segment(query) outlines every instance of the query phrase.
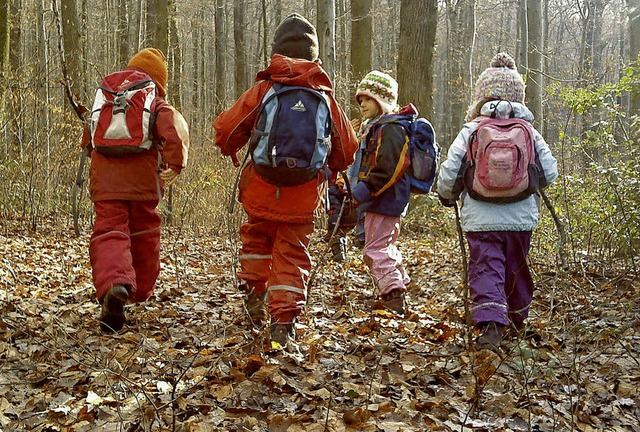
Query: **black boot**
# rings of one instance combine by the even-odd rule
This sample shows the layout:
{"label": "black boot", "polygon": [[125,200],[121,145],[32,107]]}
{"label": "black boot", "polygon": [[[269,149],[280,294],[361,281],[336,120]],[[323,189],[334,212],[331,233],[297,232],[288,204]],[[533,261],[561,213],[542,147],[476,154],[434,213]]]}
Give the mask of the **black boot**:
{"label": "black boot", "polygon": [[489,321],[491,322],[484,322],[480,324],[481,333],[476,342],[476,349],[479,350],[485,349],[494,350],[498,348],[503,339],[502,333],[505,326],[499,323]]}
{"label": "black boot", "polygon": [[403,290],[399,289],[394,289],[388,293],[381,296],[382,303],[386,309],[398,314],[404,315],[405,311],[405,295]]}
{"label": "black boot", "polygon": [[270,328],[270,341],[279,343],[283,348],[288,345],[289,341],[295,339],[295,326],[294,321],[287,323],[280,323],[272,321]]}
{"label": "black boot", "polygon": [[113,285],[102,299],[102,308],[100,318],[100,327],[103,332],[108,333],[112,333],[121,330],[126,320],[124,309],[129,297],[129,291],[122,285]]}

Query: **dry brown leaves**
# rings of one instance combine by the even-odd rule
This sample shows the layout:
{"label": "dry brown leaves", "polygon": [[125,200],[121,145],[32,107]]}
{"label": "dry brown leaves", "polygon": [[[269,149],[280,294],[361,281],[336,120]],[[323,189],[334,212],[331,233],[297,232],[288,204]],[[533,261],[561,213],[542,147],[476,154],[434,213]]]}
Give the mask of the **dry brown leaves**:
{"label": "dry brown leaves", "polygon": [[[469,335],[464,325],[459,256],[455,239],[404,238],[401,248],[414,283],[410,286],[410,315],[406,320],[374,308],[374,288],[356,249],[350,249],[351,262],[342,264],[326,263],[318,272],[307,311],[297,328],[297,343],[286,351],[270,351],[263,329],[253,329],[244,317],[241,295],[234,289],[231,239],[214,232],[179,234],[175,228],[164,231],[162,273],[153,302],[130,306],[127,330],[116,336],[102,336],[97,325],[98,306],[93,296],[87,250],[87,236],[75,239],[64,221],[31,235],[5,223],[0,233],[0,429],[44,431],[386,431],[528,431],[576,430],[639,431],[640,410],[640,301],[637,284],[623,277],[545,272],[545,256],[533,267],[539,288],[525,339],[511,338],[499,353],[468,350]],[[323,261],[324,244],[314,243],[315,261]]]}

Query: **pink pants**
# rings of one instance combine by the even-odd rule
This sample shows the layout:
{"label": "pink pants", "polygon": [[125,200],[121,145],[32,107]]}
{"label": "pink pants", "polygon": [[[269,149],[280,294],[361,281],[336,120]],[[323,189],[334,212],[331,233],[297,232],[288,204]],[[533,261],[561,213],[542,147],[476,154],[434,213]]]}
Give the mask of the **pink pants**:
{"label": "pink pants", "polygon": [[364,260],[368,265],[376,280],[380,294],[383,295],[397,289],[405,291],[410,279],[402,264],[402,255],[395,245],[400,232],[400,217],[367,212],[365,218],[364,227],[365,233]]}
{"label": "pink pants", "polygon": [[95,201],[94,206],[96,215],[89,248],[93,279],[99,301],[113,285],[119,284],[128,287],[131,302],[141,302],[147,300],[152,294],[160,269],[160,229],[161,219],[156,210],[158,200],[146,201],[113,201]]}

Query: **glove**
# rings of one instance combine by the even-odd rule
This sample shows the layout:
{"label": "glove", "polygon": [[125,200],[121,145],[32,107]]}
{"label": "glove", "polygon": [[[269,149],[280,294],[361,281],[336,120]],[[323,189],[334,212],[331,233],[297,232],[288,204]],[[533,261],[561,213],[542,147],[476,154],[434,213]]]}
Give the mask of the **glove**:
{"label": "glove", "polygon": [[442,205],[445,207],[451,208],[454,207],[457,201],[456,199],[450,198],[452,199],[442,197],[442,196],[438,194],[438,197]]}

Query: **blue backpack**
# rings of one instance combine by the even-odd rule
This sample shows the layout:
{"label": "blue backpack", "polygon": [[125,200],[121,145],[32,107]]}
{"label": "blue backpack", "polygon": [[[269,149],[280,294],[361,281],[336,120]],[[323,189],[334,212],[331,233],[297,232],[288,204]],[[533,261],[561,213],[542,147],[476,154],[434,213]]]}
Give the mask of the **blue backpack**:
{"label": "blue backpack", "polygon": [[273,85],[262,100],[256,124],[251,137],[249,150],[257,173],[266,181],[278,186],[297,186],[312,180],[326,164],[331,148],[331,119],[328,99],[324,93],[306,87],[282,85],[278,83]]}
{"label": "blue backpack", "polygon": [[423,118],[415,115],[390,114],[379,120],[378,125],[394,123],[402,126],[405,130],[409,138],[409,147],[408,156],[410,160],[410,165],[406,172],[410,181],[411,193],[418,194],[425,194],[429,193],[438,171],[438,165],[440,149],[436,142],[434,130],[430,122]]}

